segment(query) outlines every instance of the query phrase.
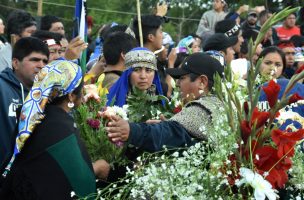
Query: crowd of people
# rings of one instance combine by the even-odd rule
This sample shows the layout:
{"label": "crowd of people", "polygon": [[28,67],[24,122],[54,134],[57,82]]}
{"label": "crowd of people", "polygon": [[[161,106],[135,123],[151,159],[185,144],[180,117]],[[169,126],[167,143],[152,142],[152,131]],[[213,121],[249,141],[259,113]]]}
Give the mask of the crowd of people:
{"label": "crowd of people", "polygon": [[[106,128],[110,140],[114,142],[122,141],[140,151],[157,152],[164,146],[171,148],[190,146],[203,140],[208,141],[208,129],[221,104],[213,92],[214,74],[223,75],[225,66],[231,66],[233,72],[240,75],[242,79],[246,79],[251,58],[254,64],[261,58],[260,74],[266,82],[271,79],[290,79],[298,69],[304,65],[304,6],[296,13],[290,13],[283,22],[270,28],[254,53],[254,57],[250,58],[248,45],[250,40],[255,40],[266,20],[272,16],[272,12],[260,6],[251,9],[248,5],[241,5],[237,11],[227,12],[228,5],[225,0],[213,0],[213,9],[204,13],[198,25],[197,31],[194,30],[179,41],[174,41],[170,35],[162,26],[167,20],[163,11],[141,16],[140,22],[135,17],[131,27],[124,24],[108,23],[101,27],[96,38],[89,44],[77,36],[68,42],[63,22],[58,17],[49,15],[41,17],[40,27],[32,15],[22,10],[14,10],[7,17],[0,20],[0,167],[2,178],[0,178],[0,199],[69,199],[72,190],[82,197],[96,192],[95,177],[105,179],[110,173],[107,161],[98,161],[92,164],[69,112],[80,105],[82,100],[83,74],[92,74],[97,80],[101,75],[105,76],[102,83],[109,91],[107,105],[116,105],[121,107],[127,103],[127,97],[135,87],[152,95],[164,95],[169,98],[173,95],[173,86],[172,82],[176,81],[184,107],[181,112],[169,119],[155,120],[151,123],[132,123],[114,116]],[[88,60],[85,72],[77,65],[80,53],[87,50]],[[143,47],[139,47],[140,35],[138,25],[141,22]],[[92,28],[92,18],[88,16],[89,28]],[[200,129],[203,123],[207,129]]]}

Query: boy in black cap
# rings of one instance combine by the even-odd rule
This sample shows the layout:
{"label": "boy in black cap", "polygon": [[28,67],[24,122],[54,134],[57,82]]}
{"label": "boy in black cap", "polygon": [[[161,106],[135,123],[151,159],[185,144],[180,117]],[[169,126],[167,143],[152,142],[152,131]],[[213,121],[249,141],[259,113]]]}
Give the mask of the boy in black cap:
{"label": "boy in black cap", "polygon": [[226,63],[226,64],[230,64],[234,57],[235,52],[232,47],[238,42],[238,37],[236,36],[227,37],[224,33],[215,33],[215,34],[208,38],[205,42],[203,46],[203,50],[206,51],[215,50],[220,52],[224,56]]}
{"label": "boy in black cap", "polygon": [[168,73],[175,78],[178,78],[178,85],[180,88],[181,95],[186,104],[182,110],[167,121],[160,121],[154,124],[140,123],[129,123],[117,116],[113,116],[106,129],[110,140],[114,142],[121,141],[127,142],[125,144],[134,146],[144,151],[153,152],[159,151],[165,146],[168,148],[182,147],[186,145],[190,146],[201,140],[207,140],[213,125],[212,120],[217,118],[220,113],[218,111],[221,106],[221,103],[216,96],[212,95],[211,91],[214,81],[213,77],[217,73],[221,75],[223,74],[223,66],[215,59],[204,53],[194,53],[185,60],[180,68],[168,69]]}
{"label": "boy in black cap", "polygon": [[228,37],[238,37],[238,42],[233,46],[233,50],[234,50],[236,54],[239,54],[241,49],[241,46],[244,41],[244,37],[243,39],[241,28],[239,24],[237,24],[235,20],[225,19],[226,20],[219,21],[215,26],[215,33],[223,33]]}

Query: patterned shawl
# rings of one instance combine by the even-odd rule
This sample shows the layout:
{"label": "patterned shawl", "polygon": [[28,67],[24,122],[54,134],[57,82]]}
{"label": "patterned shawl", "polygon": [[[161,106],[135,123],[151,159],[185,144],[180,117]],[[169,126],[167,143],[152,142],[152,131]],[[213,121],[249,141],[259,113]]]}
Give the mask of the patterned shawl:
{"label": "patterned shawl", "polygon": [[3,175],[4,177],[10,169],[13,162],[17,154],[19,154],[27,140],[33,132],[35,128],[41,121],[44,117],[44,111],[47,103],[58,97],[63,96],[72,92],[78,87],[82,80],[82,72],[80,67],[74,63],[69,61],[63,60],[55,60],[47,65],[35,76],[34,83],[22,107],[18,129],[18,134],[16,138],[16,142],[14,150],[14,154],[11,159]]}

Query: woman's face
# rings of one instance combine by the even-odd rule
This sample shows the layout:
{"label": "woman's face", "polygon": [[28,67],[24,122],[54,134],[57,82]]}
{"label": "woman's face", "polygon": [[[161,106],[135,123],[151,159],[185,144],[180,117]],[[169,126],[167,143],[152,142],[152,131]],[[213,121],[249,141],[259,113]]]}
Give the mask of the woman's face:
{"label": "woman's face", "polygon": [[271,53],[266,54],[262,62],[260,67],[260,71],[261,75],[268,76],[272,78],[277,78],[282,74],[283,70],[283,62],[282,58],[279,53],[275,52],[271,52]]}
{"label": "woman's face", "polygon": [[130,79],[131,85],[136,87],[141,90],[147,90],[150,86],[151,88],[152,83],[154,78],[155,72],[153,69],[142,67],[136,67],[131,74]]}
{"label": "woman's face", "polygon": [[192,53],[200,52],[201,50],[201,46],[200,48],[201,43],[200,39],[195,39],[193,43],[192,44],[192,48],[191,46],[192,50]]}

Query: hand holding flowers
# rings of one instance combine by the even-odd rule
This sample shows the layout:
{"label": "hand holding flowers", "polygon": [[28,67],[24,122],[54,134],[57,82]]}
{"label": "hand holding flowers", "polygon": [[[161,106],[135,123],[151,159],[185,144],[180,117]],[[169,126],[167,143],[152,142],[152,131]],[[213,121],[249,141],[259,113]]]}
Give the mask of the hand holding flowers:
{"label": "hand holding flowers", "polygon": [[109,138],[112,142],[116,143],[120,142],[124,142],[128,139],[130,131],[130,127],[128,121],[125,120],[118,116],[114,115],[115,116],[111,116],[111,121],[108,122],[106,129]]}
{"label": "hand holding flowers", "polygon": [[[84,141],[91,159],[94,161],[101,159],[107,160],[112,167],[114,163],[124,163],[125,160],[122,154],[123,148],[117,148],[117,145],[112,143],[108,138],[105,128],[105,125],[108,120],[106,116],[110,116],[111,113],[117,113],[115,112],[123,113],[122,116],[126,117],[126,114],[120,111],[119,112],[119,108],[109,108],[107,113],[104,117],[100,111],[105,107],[107,99],[106,95],[107,93],[107,89],[102,87],[102,76],[98,80],[97,84],[93,84],[85,85],[84,88],[85,95],[84,98],[84,103],[79,107],[75,113],[75,120],[77,125],[80,130],[80,135]],[[93,77],[88,74],[85,78],[85,81]],[[119,142],[118,146],[123,146]]]}

